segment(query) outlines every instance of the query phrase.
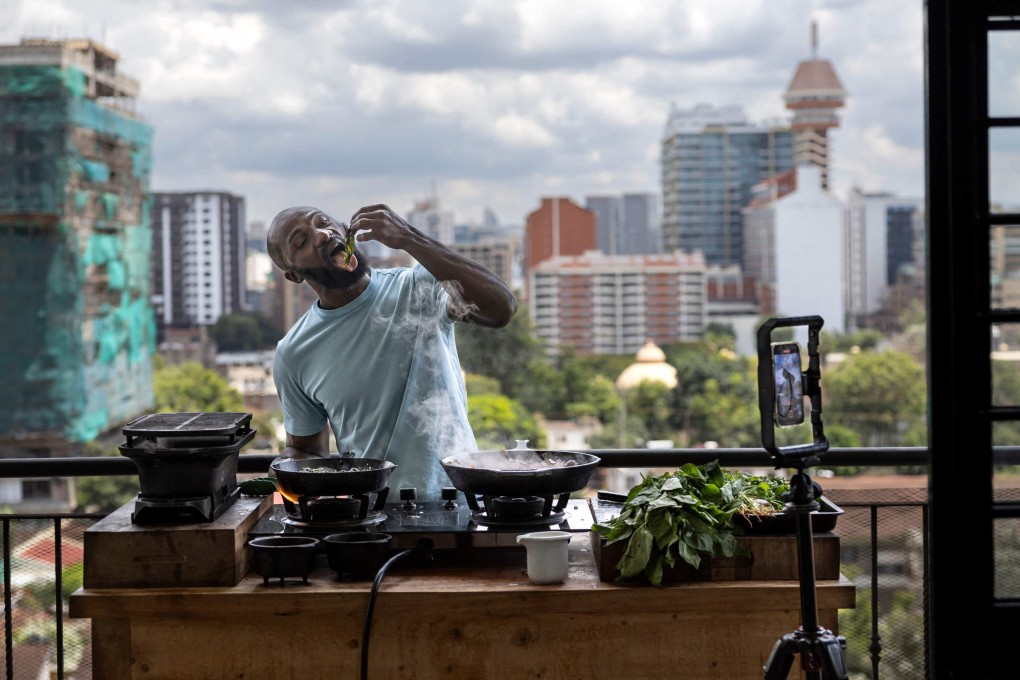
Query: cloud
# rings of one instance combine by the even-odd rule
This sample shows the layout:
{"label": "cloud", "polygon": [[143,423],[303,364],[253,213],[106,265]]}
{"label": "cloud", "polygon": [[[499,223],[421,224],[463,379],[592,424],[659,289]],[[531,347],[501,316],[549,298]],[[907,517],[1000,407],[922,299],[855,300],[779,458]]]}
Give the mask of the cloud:
{"label": "cloud", "polygon": [[819,55],[832,61],[850,94],[840,127],[832,132],[837,192],[854,184],[920,195],[923,188],[923,112],[922,13],[920,3],[846,2],[835,0],[646,0],[631,3],[605,0],[446,0],[442,2],[215,0],[9,0],[0,6],[0,40],[10,44],[27,34],[101,39],[122,56],[118,68],[142,82],[140,109],[154,128],[154,190],[224,189],[246,197],[249,219],[266,221],[284,205],[311,203],[349,214],[364,204],[384,202],[403,212],[435,186],[445,207],[460,221],[478,220],[488,206],[508,224],[520,224],[544,195],[555,193],[583,202],[585,194],[660,190],[658,150],[670,105],[739,104],[753,121],[787,116],[781,98],[800,59],[810,58],[810,20],[819,21]]}

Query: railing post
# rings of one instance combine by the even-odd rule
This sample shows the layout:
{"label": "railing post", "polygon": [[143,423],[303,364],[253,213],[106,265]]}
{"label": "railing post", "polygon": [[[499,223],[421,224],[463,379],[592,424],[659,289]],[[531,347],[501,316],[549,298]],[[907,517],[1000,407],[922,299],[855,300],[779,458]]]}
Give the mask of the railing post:
{"label": "railing post", "polygon": [[64,641],[63,630],[63,615],[62,570],[62,535],[61,518],[57,516],[54,520],[54,559],[56,599],[55,613],[56,617],[56,646],[57,680],[63,680],[64,674],[64,662],[63,645]]}
{"label": "railing post", "polygon": [[3,517],[3,556],[4,610],[5,648],[6,676],[7,680],[13,680],[14,676],[13,669],[13,634],[12,625],[13,609],[11,593],[11,553],[10,530],[11,524],[9,518]]}
{"label": "railing post", "polygon": [[879,680],[879,664],[882,650],[881,637],[878,632],[879,618],[878,610],[879,606],[878,565],[878,509],[876,505],[870,505],[870,512],[871,573],[871,626],[872,630],[871,641],[868,648],[871,656],[872,674],[872,680]]}

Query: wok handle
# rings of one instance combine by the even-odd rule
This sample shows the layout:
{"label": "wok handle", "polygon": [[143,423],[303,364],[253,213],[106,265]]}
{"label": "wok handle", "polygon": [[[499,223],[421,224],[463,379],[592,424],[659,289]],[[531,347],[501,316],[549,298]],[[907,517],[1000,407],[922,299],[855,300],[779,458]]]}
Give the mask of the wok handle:
{"label": "wok handle", "polygon": [[597,499],[623,503],[627,498],[627,494],[603,490],[599,490],[597,493]]}

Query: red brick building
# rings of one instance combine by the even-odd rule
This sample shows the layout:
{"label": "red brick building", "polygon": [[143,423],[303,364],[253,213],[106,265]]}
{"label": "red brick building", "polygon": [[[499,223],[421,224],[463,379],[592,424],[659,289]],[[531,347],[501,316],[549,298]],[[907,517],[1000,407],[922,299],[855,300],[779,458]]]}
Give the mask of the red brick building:
{"label": "red brick building", "polygon": [[539,208],[528,215],[526,222],[526,232],[525,269],[529,271],[541,262],[556,256],[568,256],[581,255],[587,251],[598,250],[595,213],[564,197],[551,198],[544,197]]}

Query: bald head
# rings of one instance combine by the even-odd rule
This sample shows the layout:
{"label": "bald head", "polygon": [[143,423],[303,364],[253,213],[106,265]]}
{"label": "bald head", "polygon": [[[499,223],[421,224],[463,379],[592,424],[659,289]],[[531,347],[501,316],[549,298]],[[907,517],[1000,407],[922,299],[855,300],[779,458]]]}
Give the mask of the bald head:
{"label": "bald head", "polygon": [[297,206],[283,209],[272,219],[267,235],[267,253],[278,267],[287,272],[290,266],[283,254],[282,244],[293,223],[300,219],[308,219],[320,210],[309,206]]}

